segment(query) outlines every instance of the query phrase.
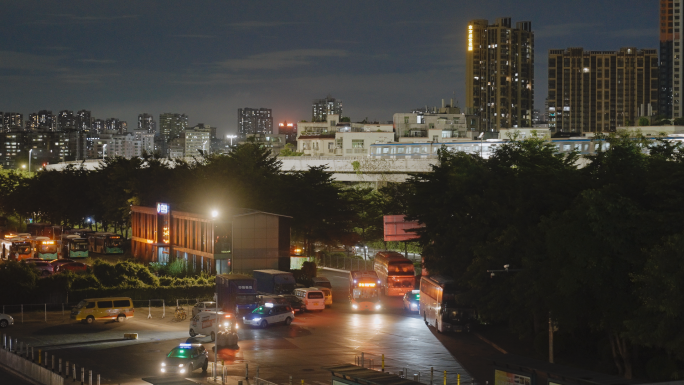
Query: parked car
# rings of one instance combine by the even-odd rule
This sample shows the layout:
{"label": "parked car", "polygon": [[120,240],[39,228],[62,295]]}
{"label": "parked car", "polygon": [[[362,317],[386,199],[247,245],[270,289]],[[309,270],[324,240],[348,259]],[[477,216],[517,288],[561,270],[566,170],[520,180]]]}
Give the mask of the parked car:
{"label": "parked car", "polygon": [[285,294],[281,295],[258,295],[259,305],[263,306],[267,303],[276,304],[283,304],[288,305],[295,311],[301,312],[306,310],[306,306],[302,300],[293,294]]}
{"label": "parked car", "polygon": [[0,313],[0,328],[5,328],[9,326],[14,324],[14,318],[9,315]]}
{"label": "parked car", "polygon": [[34,266],[39,270],[39,274],[42,276],[48,276],[52,274],[54,272],[52,264],[49,262],[41,259],[35,258],[30,258],[32,259],[27,259],[22,262],[30,264]]}
{"label": "parked car", "polygon": [[84,272],[88,270],[89,265],[86,264],[81,262],[68,262],[70,263],[65,263],[58,266],[57,265],[57,270],[56,272],[70,271],[75,272]]}
{"label": "parked car", "polygon": [[56,273],[58,270],[58,266],[60,266],[67,263],[76,262],[75,260],[69,259],[59,259],[55,260],[53,260],[49,263],[51,263],[53,267],[53,269]]}

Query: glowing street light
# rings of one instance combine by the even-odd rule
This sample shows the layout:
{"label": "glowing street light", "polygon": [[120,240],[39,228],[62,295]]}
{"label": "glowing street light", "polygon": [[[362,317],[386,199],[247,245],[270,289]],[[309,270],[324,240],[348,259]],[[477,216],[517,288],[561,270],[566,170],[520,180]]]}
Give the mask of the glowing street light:
{"label": "glowing street light", "polygon": [[229,139],[230,139],[231,143],[231,148],[233,144],[233,139],[238,137],[236,136],[238,135],[226,135],[226,138]]}
{"label": "glowing street light", "polygon": [[107,144],[103,144],[103,160],[105,159],[105,155]]}
{"label": "glowing street light", "polygon": [[217,218],[219,214],[220,213],[216,210],[212,210],[211,214],[212,218]]}
{"label": "glowing street light", "polygon": [[30,173],[31,169],[31,154],[33,149],[30,149],[29,152],[29,168],[28,170]]}

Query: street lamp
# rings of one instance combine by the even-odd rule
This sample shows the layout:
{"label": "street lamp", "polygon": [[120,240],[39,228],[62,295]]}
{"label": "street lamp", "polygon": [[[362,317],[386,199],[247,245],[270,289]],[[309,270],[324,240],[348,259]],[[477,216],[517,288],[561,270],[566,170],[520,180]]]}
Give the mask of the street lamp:
{"label": "street lamp", "polygon": [[103,160],[105,159],[105,155],[107,144],[103,144]]}
{"label": "street lamp", "polygon": [[220,213],[216,210],[212,210],[211,214],[212,218],[217,218],[219,214]]}
{"label": "street lamp", "polygon": [[29,152],[29,162],[28,171],[31,172],[31,158],[32,150],[34,149],[30,149]]}
{"label": "street lamp", "polygon": [[232,148],[233,145],[233,139],[238,137],[236,136],[238,135],[226,135],[226,138],[229,139],[230,139],[230,144]]}

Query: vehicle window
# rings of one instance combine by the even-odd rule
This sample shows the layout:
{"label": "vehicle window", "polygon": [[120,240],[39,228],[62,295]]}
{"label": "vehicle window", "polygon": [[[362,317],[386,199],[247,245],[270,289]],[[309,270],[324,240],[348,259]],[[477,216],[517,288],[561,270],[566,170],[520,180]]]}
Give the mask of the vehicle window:
{"label": "vehicle window", "polygon": [[112,308],[112,301],[98,301],[97,305],[99,306],[97,307],[102,309],[105,308]]}
{"label": "vehicle window", "polygon": [[270,311],[269,309],[268,315],[273,315],[274,313],[273,309],[271,309]]}
{"label": "vehicle window", "polygon": [[324,298],[324,296],[322,292],[309,292],[308,294],[308,298],[311,299],[320,299]]}
{"label": "vehicle window", "polygon": [[113,302],[114,306],[115,307],[119,308],[126,307],[133,307],[131,306],[130,305],[130,301],[128,300],[118,300]]}
{"label": "vehicle window", "polygon": [[94,308],[95,306],[95,302],[88,302],[86,306],[87,309]]}

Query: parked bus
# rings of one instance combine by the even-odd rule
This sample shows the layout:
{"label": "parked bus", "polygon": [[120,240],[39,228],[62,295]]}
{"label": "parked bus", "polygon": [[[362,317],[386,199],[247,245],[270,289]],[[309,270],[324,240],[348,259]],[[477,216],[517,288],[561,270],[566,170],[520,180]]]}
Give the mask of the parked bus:
{"label": "parked bus", "polygon": [[454,280],[440,276],[422,276],[420,284],[420,311],[423,316],[426,325],[435,327],[438,332],[451,331],[464,331],[469,332],[475,321],[475,311],[473,308],[458,306],[455,301],[458,293]]}
{"label": "parked bus", "polygon": [[19,237],[15,237],[11,238],[7,238],[2,241],[2,258],[8,260],[15,261],[19,261],[33,257],[33,250],[31,240],[27,238]]}
{"label": "parked bus", "polygon": [[405,257],[400,253],[386,251],[377,253],[375,257],[374,269],[384,289],[384,294],[388,296],[402,296],[407,292],[413,290],[415,286],[415,272],[413,262]]}
{"label": "parked bus", "polygon": [[373,271],[351,271],[349,281],[350,292],[349,296],[352,309],[355,310],[361,310],[376,311],[382,309],[380,298],[380,281],[377,274]]}
{"label": "parked bus", "polygon": [[31,239],[32,247],[34,251],[33,256],[35,258],[40,258],[46,260],[54,260],[58,259],[58,246],[54,240],[50,240],[47,236],[39,236]]}
{"label": "parked bus", "polygon": [[89,251],[102,254],[123,254],[122,240],[121,236],[111,233],[98,232],[90,234],[88,238],[89,244]]}
{"label": "parked bus", "polygon": [[61,244],[61,253],[63,259],[86,258],[88,257],[89,244],[87,239],[83,238],[75,234],[63,236]]}

